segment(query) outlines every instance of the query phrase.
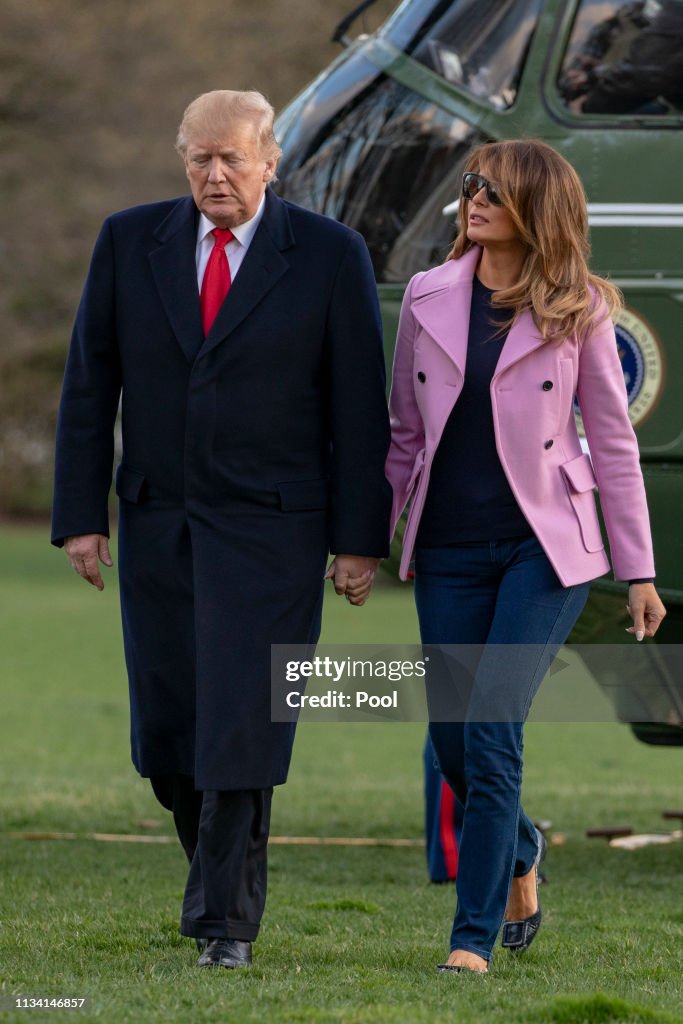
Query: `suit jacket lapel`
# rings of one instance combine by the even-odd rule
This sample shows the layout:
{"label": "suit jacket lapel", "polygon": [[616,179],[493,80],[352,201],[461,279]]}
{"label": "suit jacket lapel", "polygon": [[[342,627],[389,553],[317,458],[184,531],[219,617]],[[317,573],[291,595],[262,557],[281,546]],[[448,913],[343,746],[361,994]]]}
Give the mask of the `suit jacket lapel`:
{"label": "suit jacket lapel", "polygon": [[289,267],[289,261],[281,252],[295,243],[285,203],[268,190],[266,197],[266,204],[263,216],[233,284],[199,353],[201,358],[224,341],[249,314],[287,271]]}
{"label": "suit jacket lapel", "polygon": [[161,243],[160,247],[152,251],[149,256],[151,267],[159,293],[176,338],[189,362],[193,362],[203,342],[195,257],[196,245],[196,208],[191,195],[180,200],[156,231],[155,236]]}

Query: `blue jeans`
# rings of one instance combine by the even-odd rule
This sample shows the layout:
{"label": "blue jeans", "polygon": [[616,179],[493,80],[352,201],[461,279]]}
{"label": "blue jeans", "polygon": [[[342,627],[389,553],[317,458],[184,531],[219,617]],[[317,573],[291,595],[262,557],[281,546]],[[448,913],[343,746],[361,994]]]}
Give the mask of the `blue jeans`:
{"label": "blue jeans", "polygon": [[[554,654],[568,636],[587,599],[590,583],[563,588],[536,537],[524,537],[438,549],[418,548],[415,563],[415,597],[423,644],[518,645],[501,673],[500,653],[487,657],[492,648],[484,648],[473,682],[473,703],[488,691],[499,696],[502,675],[512,708],[528,708],[546,669],[539,665],[539,650]],[[450,948],[467,950],[489,960],[502,924],[512,878],[523,875],[532,869],[538,850],[536,830],[521,806],[523,720],[471,721],[468,715],[460,722],[431,722],[429,731],[441,771],[465,808],[460,845],[456,887],[458,900]]]}

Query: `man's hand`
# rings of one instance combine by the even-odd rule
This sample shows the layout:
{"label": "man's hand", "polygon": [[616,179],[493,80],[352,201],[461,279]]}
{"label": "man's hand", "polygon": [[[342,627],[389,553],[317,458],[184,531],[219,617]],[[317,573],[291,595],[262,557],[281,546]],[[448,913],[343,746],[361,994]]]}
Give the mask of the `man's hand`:
{"label": "man's hand", "polygon": [[626,629],[628,633],[635,634],[637,641],[642,641],[644,637],[653,637],[666,614],[666,610],[657,592],[653,583],[642,583],[629,586],[629,594],[627,608],[634,624]]}
{"label": "man's hand", "polygon": [[336,593],[341,596],[346,596],[350,604],[359,606],[364,604],[369,595],[380,560],[379,558],[350,555],[337,555],[329,566],[324,578],[333,580]]}
{"label": "man's hand", "polygon": [[65,538],[64,548],[73,569],[88,582],[101,591],[105,588],[100,573],[98,559],[110,568],[113,564],[108,545],[108,540],[104,535],[96,534],[82,535]]}

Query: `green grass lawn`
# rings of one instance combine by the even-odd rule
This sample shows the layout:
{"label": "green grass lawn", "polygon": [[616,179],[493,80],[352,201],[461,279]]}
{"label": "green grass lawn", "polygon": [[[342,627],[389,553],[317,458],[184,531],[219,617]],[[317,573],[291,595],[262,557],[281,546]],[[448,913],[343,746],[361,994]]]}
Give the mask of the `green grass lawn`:
{"label": "green grass lawn", "polygon": [[[447,1021],[483,1024],[683,1021],[683,910],[681,875],[683,844],[623,852],[583,837],[587,827],[618,822],[648,831],[661,828],[660,810],[683,804],[681,751],[643,747],[622,725],[531,724],[526,735],[525,805],[534,818],[550,818],[567,843],[551,849],[546,867],[550,882],[542,891],[545,925],[530,951],[518,960],[499,950],[489,977],[438,975],[433,966],[445,957],[455,898],[453,886],[429,886],[421,848],[272,845],[268,905],[253,967],[248,972],[198,972],[193,944],[178,935],[177,922],[185,872],[182,854],[176,846],[73,841],[29,841],[7,837],[10,831],[119,832],[172,835],[171,823],[129,763],[127,696],[120,639],[117,586],[110,572],[102,595],[80,582],[38,529],[0,529],[0,690],[2,723],[0,757],[0,992],[8,995],[87,997],[85,1009],[41,1011],[46,1017],[119,1022],[256,1021],[361,1024]],[[305,724],[300,727],[289,784],[276,792],[272,832],[277,835],[421,837],[421,726],[414,724]],[[386,580],[362,610],[329,596],[323,640],[369,642],[418,639],[410,590]],[[23,1019],[29,1010],[0,1012],[0,1019]]]}

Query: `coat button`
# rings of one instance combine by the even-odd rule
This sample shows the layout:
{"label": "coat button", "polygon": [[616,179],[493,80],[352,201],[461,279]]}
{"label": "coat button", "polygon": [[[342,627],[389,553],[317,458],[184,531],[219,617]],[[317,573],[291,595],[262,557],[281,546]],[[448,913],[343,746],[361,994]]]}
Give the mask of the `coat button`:
{"label": "coat button", "polygon": [[426,376],[423,371],[419,371],[417,375],[418,380],[423,384],[426,380]]}
{"label": "coat button", "polygon": [[552,439],[545,441],[544,447],[545,449],[549,449],[553,446],[553,442],[554,443]]}
{"label": "coat button", "polygon": [[549,380],[545,380],[547,381],[544,381],[542,387],[544,391],[550,391],[553,387],[553,382]]}

